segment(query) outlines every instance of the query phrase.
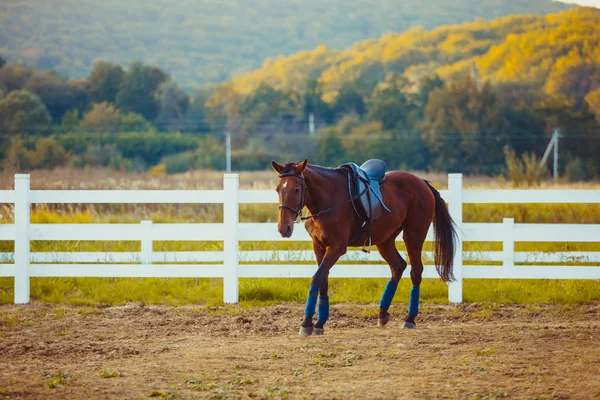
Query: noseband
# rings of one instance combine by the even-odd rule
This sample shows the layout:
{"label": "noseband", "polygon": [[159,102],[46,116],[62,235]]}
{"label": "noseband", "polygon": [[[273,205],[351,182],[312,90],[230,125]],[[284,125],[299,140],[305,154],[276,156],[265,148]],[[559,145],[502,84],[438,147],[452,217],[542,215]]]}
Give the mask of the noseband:
{"label": "noseband", "polygon": [[296,209],[288,205],[282,204],[279,205],[279,209],[283,208],[292,211],[296,216],[294,222],[299,224],[302,220],[302,212],[305,205],[306,198],[305,197],[305,192],[306,188],[304,176],[302,174],[286,173],[282,173],[277,176],[281,178],[289,176],[299,178],[301,181],[301,205],[299,209]]}

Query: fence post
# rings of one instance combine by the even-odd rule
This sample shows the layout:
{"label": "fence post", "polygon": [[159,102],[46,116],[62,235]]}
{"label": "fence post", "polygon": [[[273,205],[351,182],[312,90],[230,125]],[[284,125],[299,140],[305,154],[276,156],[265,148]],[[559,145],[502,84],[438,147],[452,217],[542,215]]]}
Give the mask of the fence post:
{"label": "fence post", "polygon": [[514,227],[514,218],[504,218],[503,221],[503,261],[502,268],[513,268],[515,265],[515,244],[513,231]]}
{"label": "fence post", "polygon": [[238,287],[238,234],[239,212],[238,200],[239,198],[239,176],[236,174],[224,174],[224,201],[223,210],[224,232],[224,263],[223,290],[224,302],[232,304],[238,303],[239,298]]}
{"label": "fence post", "polygon": [[457,233],[457,240],[455,250],[453,265],[453,269],[455,280],[448,285],[448,300],[452,303],[462,303],[463,297],[462,267],[463,261],[463,248],[462,244],[463,240],[462,225],[463,225],[462,196],[462,174],[449,174],[448,179],[449,199],[448,197],[449,207],[449,213],[456,225]]}
{"label": "fence post", "polygon": [[15,190],[14,217],[15,236],[14,247],[14,265],[15,269],[14,284],[14,304],[27,304],[30,300],[30,241],[29,236],[30,214],[30,176],[27,174],[16,174],[14,186]]}
{"label": "fence post", "polygon": [[142,235],[143,234],[141,242],[141,249],[140,258],[141,264],[152,264],[153,243],[152,236],[146,236],[146,232],[150,232],[152,228],[152,220],[141,220]]}

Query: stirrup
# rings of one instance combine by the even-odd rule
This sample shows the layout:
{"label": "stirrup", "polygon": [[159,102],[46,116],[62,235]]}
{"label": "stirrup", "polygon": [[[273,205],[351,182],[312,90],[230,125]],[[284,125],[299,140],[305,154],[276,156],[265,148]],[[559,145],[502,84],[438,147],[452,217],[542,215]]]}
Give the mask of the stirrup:
{"label": "stirrup", "polygon": [[[365,241],[363,245],[362,251],[365,253],[370,254],[370,248],[372,244],[370,235]],[[367,244],[368,241],[368,246]]]}

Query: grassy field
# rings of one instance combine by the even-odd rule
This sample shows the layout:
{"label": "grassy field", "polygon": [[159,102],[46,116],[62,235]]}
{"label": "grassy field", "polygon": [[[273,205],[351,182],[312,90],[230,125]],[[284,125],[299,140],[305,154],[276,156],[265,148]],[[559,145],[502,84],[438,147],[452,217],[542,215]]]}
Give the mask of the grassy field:
{"label": "grassy field", "polygon": [[[135,279],[99,278],[32,278],[31,293],[33,299],[42,302],[88,305],[102,304],[113,305],[135,302],[176,305],[191,304],[218,305],[222,299],[222,285],[219,279]],[[148,218],[156,223],[183,222],[222,222],[222,207],[218,205],[42,205],[32,207],[31,223],[137,223]],[[60,169],[53,171],[36,171],[31,174],[31,188],[40,190],[49,189],[222,189],[222,173],[211,171],[198,171],[172,176],[156,176],[152,174],[133,174],[101,169],[87,170]],[[522,303],[555,303],[576,304],[600,300],[600,281],[484,280],[466,280],[464,284],[464,300],[469,302]],[[517,223],[551,223],[600,224],[600,204],[500,204],[496,205],[465,205],[463,209],[465,222],[499,222],[505,217],[513,217]],[[305,301],[308,279],[242,279],[240,283],[240,299],[242,305],[269,304],[285,301]],[[331,279],[331,294],[333,303],[374,303],[378,301],[386,282],[384,279]],[[140,251],[139,242],[91,242],[87,241],[45,242],[32,242],[31,251]],[[600,251],[600,243],[516,243],[516,251]],[[277,207],[270,205],[241,205],[240,210],[240,222],[273,222],[277,220]],[[188,242],[154,242],[154,251],[192,251],[221,250],[221,242]],[[274,189],[277,176],[270,171],[240,174],[241,189]],[[422,287],[422,297],[424,302],[447,303],[447,287],[440,280],[426,280]],[[241,250],[310,249],[310,244],[303,242],[241,242]],[[509,189],[510,185],[502,180],[478,177],[464,177],[464,189],[499,188]],[[555,184],[548,182],[542,185],[542,189],[600,189],[600,183],[583,183]],[[11,304],[13,297],[13,278],[0,278],[0,304]],[[467,243],[464,250],[475,251],[501,250],[502,243]],[[2,204],[0,208],[0,223],[13,223],[13,205]],[[443,190],[446,186],[446,176],[439,174],[418,174]],[[6,172],[0,174],[0,189],[13,189],[13,175]],[[409,280],[402,280],[396,302],[408,301]],[[13,252],[13,242],[0,242],[0,252]]]}

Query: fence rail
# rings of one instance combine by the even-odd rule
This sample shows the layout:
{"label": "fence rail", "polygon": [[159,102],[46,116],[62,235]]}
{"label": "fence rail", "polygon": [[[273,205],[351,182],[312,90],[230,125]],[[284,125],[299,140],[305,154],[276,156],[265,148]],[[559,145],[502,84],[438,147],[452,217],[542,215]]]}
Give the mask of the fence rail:
{"label": "fence rail", "polygon": [[[30,299],[30,277],[191,277],[224,278],[224,303],[238,303],[238,278],[261,277],[311,277],[315,270],[313,251],[296,250],[280,251],[238,251],[239,241],[283,241],[274,223],[239,223],[239,204],[264,204],[279,203],[275,191],[253,190],[239,190],[238,175],[224,174],[224,190],[92,190],[88,191],[30,190],[30,175],[18,174],[15,178],[15,190],[0,191],[0,203],[13,203],[15,207],[15,223],[0,225],[0,240],[15,241],[14,253],[0,253],[0,277],[14,277],[15,304],[27,304]],[[462,280],[472,278],[527,279],[600,279],[600,252],[515,252],[515,242],[600,242],[600,224],[515,224],[513,218],[506,218],[500,223],[464,223],[462,215],[463,203],[600,203],[600,190],[462,190],[462,174],[449,174],[449,189],[440,191],[458,228],[458,249],[462,249],[462,242],[503,242],[503,251],[456,251],[454,263],[457,281],[449,284],[449,301],[462,303]],[[150,220],[138,224],[30,224],[30,206],[35,203],[131,203],[135,204],[180,203],[196,204],[209,203],[223,204],[224,223],[153,224]],[[349,251],[331,271],[331,277],[358,278],[390,278],[389,268],[378,253],[365,254],[359,251]],[[141,252],[30,252],[30,241],[51,241],[141,241]],[[223,242],[223,251],[153,252],[153,241],[219,241]],[[425,278],[438,277],[431,263],[432,254],[425,251]],[[296,229],[293,241],[311,241],[305,229]],[[534,263],[552,263],[561,265],[528,265]],[[583,266],[566,265],[574,263],[594,264]],[[432,240],[431,228],[426,240]],[[467,261],[478,265],[464,265]]]}

